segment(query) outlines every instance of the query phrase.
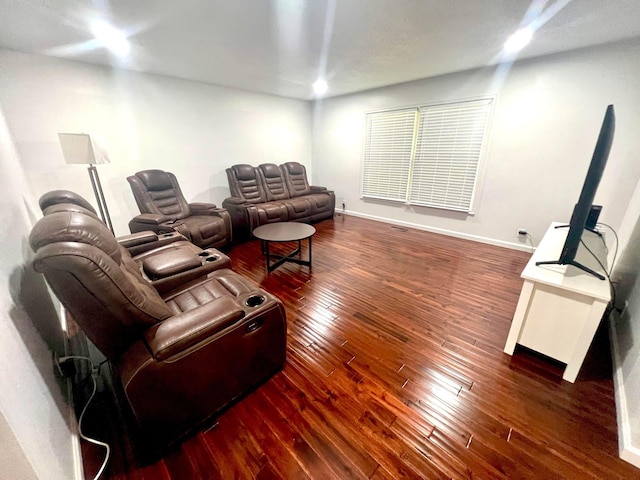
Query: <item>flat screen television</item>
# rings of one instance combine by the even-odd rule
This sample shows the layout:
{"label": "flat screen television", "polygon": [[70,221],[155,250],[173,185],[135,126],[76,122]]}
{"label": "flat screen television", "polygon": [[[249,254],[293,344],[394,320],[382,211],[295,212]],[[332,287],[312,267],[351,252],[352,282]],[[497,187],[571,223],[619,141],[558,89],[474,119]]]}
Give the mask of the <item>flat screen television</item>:
{"label": "flat screen television", "polygon": [[592,210],[594,198],[602,176],[608,158],[614,135],[615,127],[615,114],[613,105],[608,105],[592,158],[578,201],[574,208],[569,225],[569,230],[562,251],[558,260],[536,262],[536,265],[546,265],[550,264],[563,265],[573,265],[603,280],[604,276],[581,264],[575,260],[577,251],[590,214]]}

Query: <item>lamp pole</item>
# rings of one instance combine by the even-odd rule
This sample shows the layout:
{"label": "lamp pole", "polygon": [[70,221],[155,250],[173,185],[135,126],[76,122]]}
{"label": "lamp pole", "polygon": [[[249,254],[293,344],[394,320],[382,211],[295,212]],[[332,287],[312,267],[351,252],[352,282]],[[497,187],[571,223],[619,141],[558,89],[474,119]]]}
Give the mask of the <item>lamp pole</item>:
{"label": "lamp pole", "polygon": [[101,185],[99,177],[98,172],[94,165],[90,164],[88,168],[88,172],[90,177],[93,189],[98,205],[101,216],[103,220],[110,230],[115,235],[106,202]]}

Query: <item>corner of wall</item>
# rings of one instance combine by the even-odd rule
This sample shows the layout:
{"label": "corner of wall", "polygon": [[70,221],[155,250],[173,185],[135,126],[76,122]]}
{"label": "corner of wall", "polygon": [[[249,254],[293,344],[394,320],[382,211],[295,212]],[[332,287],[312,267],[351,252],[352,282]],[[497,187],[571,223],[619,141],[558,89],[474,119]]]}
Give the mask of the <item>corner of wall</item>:
{"label": "corner of wall", "polygon": [[616,329],[616,315],[613,314],[609,319],[610,331],[610,337],[613,361],[613,374],[618,431],[618,435],[619,455],[621,459],[639,468],[640,468],[640,446],[633,445],[631,437],[631,423],[623,375],[622,368],[622,363],[620,355],[620,346],[618,340],[618,333]]}

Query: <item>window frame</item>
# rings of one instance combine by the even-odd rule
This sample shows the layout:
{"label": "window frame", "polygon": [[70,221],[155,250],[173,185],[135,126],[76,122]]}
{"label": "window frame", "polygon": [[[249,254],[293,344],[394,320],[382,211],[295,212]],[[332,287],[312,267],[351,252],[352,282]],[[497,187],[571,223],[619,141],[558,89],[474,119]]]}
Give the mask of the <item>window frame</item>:
{"label": "window frame", "polygon": [[[472,216],[478,199],[486,162],[486,156],[489,149],[491,128],[497,101],[497,94],[490,94],[468,98],[411,105],[400,107],[374,110],[364,112],[364,127],[361,163],[360,198],[364,200],[384,201],[418,207],[438,209],[466,214]],[[417,145],[419,141],[422,118],[420,112],[440,108],[444,106],[457,106],[475,102],[486,102],[488,109],[484,131],[481,136],[481,143],[477,157],[477,163],[468,208],[456,208],[444,205],[431,205],[411,200],[412,183],[415,164]],[[404,199],[397,199],[385,198],[365,193],[367,144],[369,137],[369,119],[371,115],[415,110],[414,134],[411,151],[411,157],[409,163],[409,172]]]}

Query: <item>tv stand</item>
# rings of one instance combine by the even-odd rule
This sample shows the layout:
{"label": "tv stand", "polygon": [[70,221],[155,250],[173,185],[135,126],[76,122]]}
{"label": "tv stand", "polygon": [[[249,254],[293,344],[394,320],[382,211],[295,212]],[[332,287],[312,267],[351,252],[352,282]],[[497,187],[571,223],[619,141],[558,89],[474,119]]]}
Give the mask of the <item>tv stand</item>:
{"label": "tv stand", "polygon": [[[586,227],[584,229],[598,235],[598,236],[602,236],[602,233],[595,228],[596,227],[592,228]],[[569,228],[570,226],[570,224],[558,224],[553,227],[557,229],[560,228]]]}
{"label": "tv stand", "polygon": [[[563,263],[559,260],[551,261],[537,261],[535,266],[548,265],[572,265],[592,275],[601,280],[605,280],[605,276],[598,273],[592,269],[586,266],[579,262],[578,263],[575,259],[571,261]],[[602,234],[594,228],[585,227],[584,231],[585,230],[593,233],[602,238]],[[568,228],[571,226],[568,224],[559,224],[554,226],[555,229],[564,228]]]}
{"label": "tv stand", "polygon": [[[517,343],[566,364],[563,379],[574,383],[611,296],[608,282],[604,282],[585,272],[584,267],[601,276],[602,268],[582,244],[578,250],[575,262],[581,265],[560,265],[556,262],[546,262],[545,258],[558,258],[568,232],[561,228],[562,224],[554,221],[549,228],[521,275],[524,283],[504,348],[505,353],[513,355]],[[585,232],[583,240],[590,250],[594,252],[602,263],[606,267],[606,253],[604,243],[599,235]]]}
{"label": "tv stand", "polygon": [[[571,265],[577,267],[585,272],[590,274],[601,280],[605,280],[605,276],[600,274],[588,267],[574,260],[574,261],[563,263],[559,261],[540,261],[536,262],[536,266],[547,265]],[[600,233],[597,234],[600,235]]]}

